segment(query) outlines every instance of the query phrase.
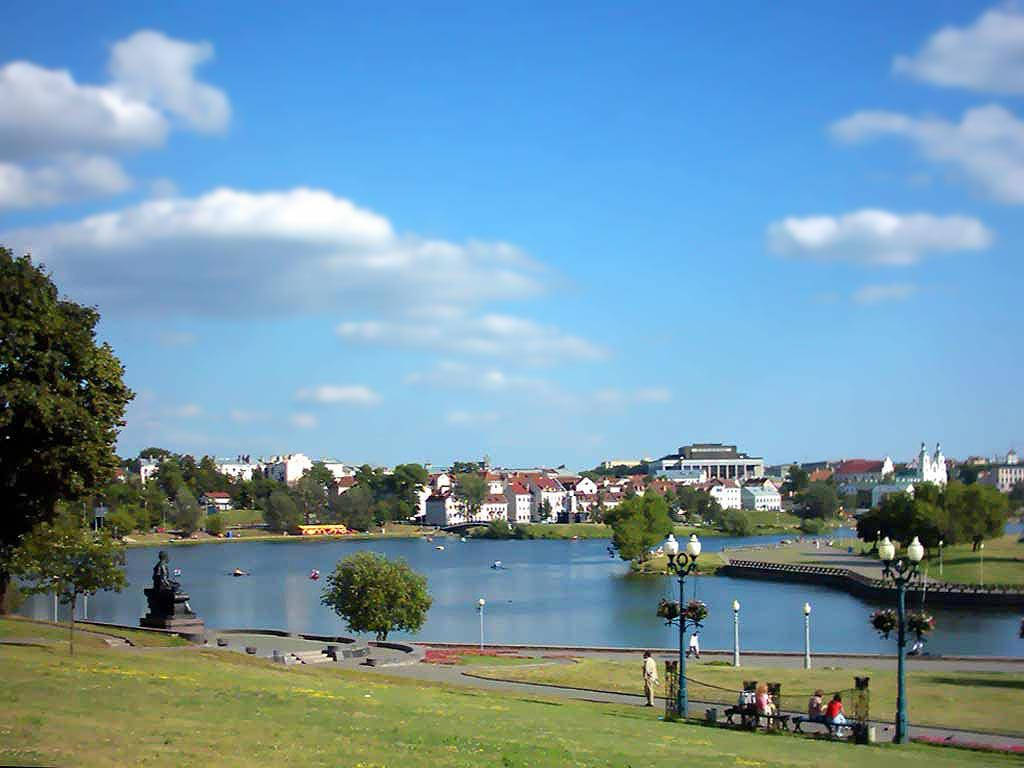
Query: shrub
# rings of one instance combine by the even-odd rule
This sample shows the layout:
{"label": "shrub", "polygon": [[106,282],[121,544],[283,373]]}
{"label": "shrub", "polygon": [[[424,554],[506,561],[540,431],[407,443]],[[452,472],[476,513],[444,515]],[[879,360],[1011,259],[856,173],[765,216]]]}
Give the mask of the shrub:
{"label": "shrub", "polygon": [[812,535],[818,535],[822,533],[824,529],[824,522],[818,518],[804,518],[801,522],[799,527],[802,532]]}
{"label": "shrub", "polygon": [[218,536],[222,534],[224,530],[224,523],[222,517],[218,514],[212,514],[207,517],[206,524],[206,529],[207,533],[213,536]]}

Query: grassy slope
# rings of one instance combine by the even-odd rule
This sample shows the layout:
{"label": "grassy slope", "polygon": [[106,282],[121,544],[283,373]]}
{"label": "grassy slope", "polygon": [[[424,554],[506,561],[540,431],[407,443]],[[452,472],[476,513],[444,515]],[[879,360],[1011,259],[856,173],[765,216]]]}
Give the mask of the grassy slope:
{"label": "grassy slope", "polygon": [[229,652],[208,651],[151,655],[89,650],[72,659],[42,648],[9,648],[0,653],[0,702],[5,714],[0,730],[0,762],[99,766],[144,765],[275,765],[424,766],[505,766],[624,765],[715,767],[823,766],[927,768],[1020,764],[1017,758],[924,746],[867,747],[658,722],[657,710],[531,698],[372,677],[365,673],[282,667]]}
{"label": "grassy slope", "polygon": [[[36,638],[66,642],[68,638],[68,628],[66,624],[60,625],[49,622],[41,622],[14,616],[0,617],[0,638]],[[118,637],[128,640],[132,645],[140,647],[164,647],[189,645],[187,641],[176,636],[166,634],[118,628],[102,627],[75,622],[76,630]],[[100,637],[75,632],[75,645],[98,647],[106,645]]]}
{"label": "grassy slope", "polygon": [[[1021,702],[1024,698],[1024,674],[917,670],[911,669],[907,682],[911,721],[924,725],[937,725],[1020,734],[1024,734],[1024,722],[1007,714],[1021,711]],[[860,670],[853,666],[839,670],[815,670],[745,667],[739,668],[690,664],[687,678],[739,692],[745,679],[782,683],[783,708],[798,711],[803,709],[811,692],[820,687],[828,693],[853,688],[853,676],[870,676],[872,718],[882,720],[893,719],[896,695],[895,670]],[[586,659],[577,664],[512,668],[480,673],[488,676],[631,693],[638,693],[638,663]],[[692,699],[734,704],[737,694],[690,682],[687,690]]]}

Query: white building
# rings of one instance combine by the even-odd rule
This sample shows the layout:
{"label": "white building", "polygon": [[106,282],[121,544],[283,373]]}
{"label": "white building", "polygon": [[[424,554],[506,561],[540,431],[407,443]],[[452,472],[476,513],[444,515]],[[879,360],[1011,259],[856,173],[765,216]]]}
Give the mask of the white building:
{"label": "white building", "polygon": [[1017,483],[1024,482],[1024,465],[1015,463],[1009,463],[991,467],[985,476],[981,481],[994,486],[1000,491],[1004,493],[1009,493]]}
{"label": "white building", "polygon": [[251,480],[254,474],[262,471],[262,467],[258,461],[252,461],[250,456],[243,455],[230,459],[216,459],[216,465],[217,471],[224,475],[235,479],[247,481]]}
{"label": "white building", "polygon": [[739,481],[764,476],[764,463],[762,458],[749,456],[737,451],[737,446],[718,443],[705,443],[679,447],[677,454],[670,454],[648,464],[648,473],[654,475],[667,471],[677,470],[690,471],[703,471],[708,480],[721,479],[729,479]]}
{"label": "white building", "polygon": [[[565,512],[566,492],[557,479],[541,475],[531,475],[528,487],[532,495],[531,510],[531,518],[533,522],[550,523],[557,522],[560,515]],[[545,507],[549,507],[550,511],[545,513]]]}
{"label": "white building", "polygon": [[716,501],[722,509],[742,509],[742,498],[740,485],[732,480],[715,479],[697,487],[708,492],[712,498]]}
{"label": "white building", "polygon": [[140,478],[143,485],[158,473],[160,464],[160,460],[155,458],[140,458]]}
{"label": "white building", "polygon": [[298,481],[313,465],[312,460],[303,454],[297,453],[271,458],[265,462],[267,476],[279,482],[292,485]]}
{"label": "white building", "polygon": [[741,490],[741,502],[744,509],[760,511],[776,511],[781,510],[781,496],[771,482],[766,482],[762,484],[752,484],[744,485]]}
{"label": "white building", "polygon": [[[942,453],[941,445],[937,444],[934,454],[930,456],[923,441],[919,453],[907,466],[905,470],[896,472],[891,458],[887,457],[881,461],[854,459],[840,463],[835,472],[836,484],[840,494],[871,493],[872,506],[876,506],[876,498],[885,496],[898,491],[912,492],[914,486],[923,482],[933,483],[944,487],[948,481],[945,457]],[[876,486],[886,486],[877,494],[873,493]]]}
{"label": "white building", "polygon": [[485,499],[481,506],[480,512],[474,519],[487,521],[504,520],[508,520],[508,503],[506,497],[501,494],[489,494]]}
{"label": "white building", "polygon": [[505,496],[507,504],[506,510],[507,518],[510,524],[523,524],[531,522],[532,508],[532,496],[528,488],[517,480],[506,483]]}
{"label": "white building", "polygon": [[201,496],[200,503],[207,508],[207,511],[215,511],[217,512],[232,509],[230,494],[226,492],[218,491],[210,491],[205,493]]}
{"label": "white building", "polygon": [[467,522],[464,504],[451,493],[446,491],[432,493],[426,500],[424,522],[428,525],[442,527]]}

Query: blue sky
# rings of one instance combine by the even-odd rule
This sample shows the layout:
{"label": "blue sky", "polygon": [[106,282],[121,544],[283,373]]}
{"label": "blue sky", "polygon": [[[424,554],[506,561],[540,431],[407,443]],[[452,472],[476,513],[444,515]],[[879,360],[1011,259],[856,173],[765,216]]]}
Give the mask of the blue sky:
{"label": "blue sky", "polygon": [[921,439],[942,441],[946,455],[990,454],[1024,444],[1024,412],[1013,405],[1022,370],[1018,329],[1024,194],[1024,11],[1020,6],[936,1],[899,4],[645,4],[317,4],[284,9],[225,2],[199,11],[169,3],[12,8],[0,35],[0,240],[45,262],[68,295],[100,307],[102,337],[113,345],[137,394],[119,444],[123,455],[152,444],[199,455],[301,451],[355,462],[446,461],[488,455],[498,464],[591,466],[603,458],[660,455],[690,441],[728,441],[771,462],[888,454],[909,459]]}

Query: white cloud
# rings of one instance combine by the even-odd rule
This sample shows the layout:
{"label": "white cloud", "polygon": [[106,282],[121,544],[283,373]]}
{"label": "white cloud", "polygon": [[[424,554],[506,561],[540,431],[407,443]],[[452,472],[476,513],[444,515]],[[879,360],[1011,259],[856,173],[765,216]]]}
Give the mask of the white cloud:
{"label": "white cloud", "polygon": [[665,387],[647,387],[634,390],[626,390],[610,387],[598,390],[589,397],[593,403],[599,406],[620,406],[633,403],[644,404],[657,404],[669,402],[671,398],[671,392]]}
{"label": "white cloud", "polygon": [[213,55],[210,44],[174,40],[156,31],[141,31],[113,45],[109,65],[113,79],[102,85],[79,84],[69,71],[45,68],[28,61],[12,61],[0,67],[0,207],[17,208],[52,205],[81,198],[116,194],[130,187],[131,180],[111,154],[123,154],[163,146],[171,127],[168,115],[178,116],[184,125],[203,132],[222,131],[230,119],[230,108],[224,92],[194,80],[193,68]]}
{"label": "white cloud", "polygon": [[900,137],[913,143],[926,159],[953,167],[989,197],[1005,203],[1024,204],[1024,123],[1003,107],[995,104],[966,110],[959,124],[935,117],[915,118],[898,113],[882,111],[861,111],[838,121],[831,126],[833,136],[848,143],[857,143],[888,136]]}
{"label": "white cloud", "polygon": [[213,57],[213,47],[209,42],[192,43],[170,38],[157,30],[141,30],[113,45],[109,65],[110,72],[119,89],[130,96],[159,106],[182,119],[195,130],[205,132],[219,132],[225,129],[230,119],[230,107],[226,95],[219,89],[195,80],[194,71],[196,67]]}
{"label": "white cloud", "polygon": [[297,399],[302,401],[325,404],[374,405],[380,402],[380,396],[368,387],[357,385],[340,386],[336,385],[323,385],[318,387],[301,389],[296,394]]}
{"label": "white cloud", "polygon": [[870,305],[888,301],[899,301],[909,298],[916,293],[918,289],[915,285],[907,283],[894,283],[890,284],[875,284],[862,286],[852,294],[852,300],[857,304]]}
{"label": "white cloud", "polygon": [[987,10],[971,26],[964,28],[949,26],[937,31],[918,53],[912,56],[897,56],[892,64],[894,72],[937,85],[957,87],[986,92],[1013,94],[1024,93],[1024,16],[1016,6],[1008,5]]}
{"label": "white cloud", "polygon": [[767,240],[769,249],[780,255],[819,261],[848,261],[866,264],[897,266],[912,264],[933,253],[984,249],[991,243],[992,235],[978,219],[961,216],[937,216],[922,213],[902,215],[880,210],[866,209],[838,216],[789,217],[773,223],[768,227]]}
{"label": "white cloud", "polygon": [[476,316],[458,316],[446,320],[438,319],[435,323],[417,322],[346,321],[336,327],[337,334],[345,341],[381,346],[418,347],[488,357],[502,357],[513,362],[530,364],[603,359],[608,355],[605,349],[587,340],[525,318],[501,314],[485,314]]}
{"label": "white cloud", "polygon": [[455,426],[479,426],[488,424],[492,424],[500,418],[499,414],[492,412],[485,412],[462,410],[452,410],[445,413],[445,418],[448,423]]}
{"label": "white cloud", "polygon": [[94,86],[78,84],[67,70],[50,70],[25,61],[16,61],[0,67],[0,157],[24,159],[65,152],[129,151],[162,145],[169,129],[166,118],[150,104],[127,95],[113,86]]}
{"label": "white cloud", "polygon": [[94,196],[117,194],[131,187],[132,181],[116,161],[101,155],[81,155],[72,153],[59,156],[48,163],[26,166],[10,163],[0,162],[0,208],[26,208],[51,205]]}
{"label": "white cloud", "polygon": [[303,412],[296,412],[291,415],[289,421],[292,426],[302,429],[312,429],[318,427],[318,420],[314,414]]}
{"label": "white cloud", "polygon": [[665,403],[671,400],[671,392],[667,388],[661,387],[650,387],[637,390],[634,394],[634,398],[639,402],[644,403]]}
{"label": "white cloud", "polygon": [[160,198],[174,197],[178,195],[178,189],[176,184],[171,179],[160,177],[151,180],[149,184],[150,192],[151,197]]}
{"label": "white cloud", "polygon": [[[479,302],[529,297],[539,292],[538,267],[504,243],[459,244],[395,234],[388,219],[323,190],[302,188],[260,193],[221,188],[198,197],[148,200],[134,206],[72,222],[2,233],[3,241],[46,262],[66,291],[78,300],[99,304],[106,311],[211,315],[326,312],[343,306],[349,311],[407,313],[414,307],[469,306]],[[493,344],[524,338],[526,353],[534,346],[592,355],[594,348],[586,342],[524,321],[490,315],[481,321],[479,340]],[[391,328],[386,324],[355,324],[351,336],[374,342],[373,336],[390,337]],[[430,333],[428,325],[409,334]]]}

